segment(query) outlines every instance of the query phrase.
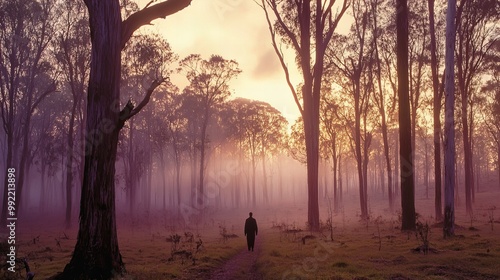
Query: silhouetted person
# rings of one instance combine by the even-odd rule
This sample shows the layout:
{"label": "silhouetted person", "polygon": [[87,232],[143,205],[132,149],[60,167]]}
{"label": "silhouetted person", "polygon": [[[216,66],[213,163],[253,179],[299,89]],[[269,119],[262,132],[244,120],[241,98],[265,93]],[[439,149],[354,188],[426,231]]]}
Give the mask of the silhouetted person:
{"label": "silhouetted person", "polygon": [[247,242],[248,248],[249,251],[254,249],[255,237],[258,233],[258,229],[256,221],[252,216],[252,212],[249,213],[249,218],[246,219],[244,231],[247,238]]}

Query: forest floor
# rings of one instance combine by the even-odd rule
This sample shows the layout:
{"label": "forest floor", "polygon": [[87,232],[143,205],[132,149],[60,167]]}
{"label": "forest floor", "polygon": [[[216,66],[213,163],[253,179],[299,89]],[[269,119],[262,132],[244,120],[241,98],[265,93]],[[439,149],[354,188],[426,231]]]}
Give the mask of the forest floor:
{"label": "forest floor", "polygon": [[[329,230],[324,228],[322,232],[308,232],[305,225],[307,206],[302,204],[290,205],[286,207],[265,207],[252,210],[259,226],[255,252],[248,252],[243,231],[244,221],[248,215],[249,209],[217,211],[206,209],[204,223],[200,222],[190,227],[173,227],[168,219],[160,215],[140,218],[133,222],[124,214],[119,214],[118,232],[120,249],[128,274],[121,279],[337,279],[500,279],[500,191],[476,193],[476,207],[473,215],[465,215],[463,202],[456,204],[456,237],[444,239],[442,233],[442,225],[434,223],[433,212],[433,198],[416,197],[416,208],[423,228],[416,232],[402,232],[399,228],[400,222],[398,212],[390,213],[383,202],[371,203],[369,220],[361,220],[357,214],[359,206],[355,194],[344,196],[344,207],[332,217],[334,224],[332,242]],[[36,279],[45,279],[63,270],[70,259],[76,241],[77,229],[66,230],[55,222],[34,219],[20,223],[16,238],[18,257],[27,257]],[[25,279],[20,275],[0,270],[0,279]],[[324,222],[327,217],[327,204],[323,203],[321,216]],[[6,248],[1,247],[0,262],[5,265]],[[427,241],[429,252],[422,252]],[[201,239],[203,243],[199,247],[196,242]],[[179,243],[174,242],[176,234],[179,239]]]}

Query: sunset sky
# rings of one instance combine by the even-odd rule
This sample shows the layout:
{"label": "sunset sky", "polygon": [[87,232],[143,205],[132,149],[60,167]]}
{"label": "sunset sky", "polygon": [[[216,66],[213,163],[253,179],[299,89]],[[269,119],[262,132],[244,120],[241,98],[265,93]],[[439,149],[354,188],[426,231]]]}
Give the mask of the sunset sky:
{"label": "sunset sky", "polygon": [[[199,53],[204,59],[213,54],[217,54],[227,59],[233,59],[238,62],[242,72],[238,78],[231,83],[231,87],[234,91],[234,96],[260,100],[270,103],[274,107],[282,112],[291,124],[299,116],[299,112],[288,87],[282,69],[272,46],[268,28],[263,11],[253,0],[194,0],[189,7],[164,19],[154,21],[151,28],[164,36],[181,59],[190,54]],[[294,72],[293,79],[294,85],[300,84],[301,80],[295,67],[292,56],[288,56],[290,68]],[[182,89],[186,84],[186,79],[180,76],[173,77],[173,82]],[[138,1],[140,9],[144,7],[149,0]]]}

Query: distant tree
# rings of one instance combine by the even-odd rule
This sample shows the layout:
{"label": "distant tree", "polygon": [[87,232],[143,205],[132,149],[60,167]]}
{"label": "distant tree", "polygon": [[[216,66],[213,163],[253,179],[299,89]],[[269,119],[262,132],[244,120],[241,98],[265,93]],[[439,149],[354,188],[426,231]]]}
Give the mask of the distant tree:
{"label": "distant tree", "polygon": [[370,157],[370,147],[372,138],[372,134],[369,123],[373,105],[370,101],[371,100],[372,86],[374,76],[371,74],[373,65],[373,49],[370,45],[369,13],[370,7],[364,5],[362,0],[357,0],[351,2],[352,14],[355,19],[348,36],[337,36],[337,41],[341,47],[331,45],[328,53],[329,61],[336,69],[337,73],[332,75],[338,77],[336,83],[342,87],[348,97],[345,102],[351,109],[345,117],[348,118],[350,123],[354,122],[350,127],[351,138],[354,144],[354,155],[357,164],[361,217],[368,218],[368,165]]}
{"label": "distant tree", "polygon": [[85,92],[85,83],[88,79],[90,62],[90,33],[87,27],[88,23],[88,17],[85,11],[84,3],[80,1],[65,0],[61,2],[58,11],[61,15],[60,20],[59,33],[54,43],[57,60],[63,71],[64,81],[67,84],[72,97],[72,101],[69,119],[67,135],[66,164],[66,210],[65,223],[67,228],[71,227],[74,175],[76,171],[74,167],[74,161],[78,162],[83,151],[78,150],[75,144],[75,131],[77,114],[82,106]]}
{"label": "distant tree", "polygon": [[445,64],[445,102],[444,155],[444,184],[445,190],[444,213],[443,233],[445,238],[454,236],[455,220],[454,204],[455,176],[455,120],[454,122],[455,98],[454,62],[456,29],[455,28],[456,0],[448,0],[448,4],[446,20],[446,41]]}
{"label": "distant tree", "polygon": [[343,129],[341,128],[342,124],[338,112],[339,104],[336,103],[333,94],[325,94],[322,98],[324,99],[321,105],[321,139],[325,150],[325,157],[331,157],[332,161],[333,181],[333,211],[337,213],[341,202],[340,198],[341,196],[339,188],[339,177],[340,173],[339,171],[342,143],[341,133]]}
{"label": "distant tree", "polygon": [[202,59],[199,54],[193,54],[181,60],[180,65],[190,83],[188,87],[189,92],[200,102],[200,110],[196,115],[200,122],[199,146],[200,152],[199,181],[197,197],[197,202],[202,203],[204,196],[204,185],[205,171],[207,162],[206,155],[206,150],[209,142],[208,127],[213,115],[221,104],[226,101],[231,94],[229,86],[229,82],[237,76],[241,71],[238,67],[238,63],[233,60],[227,60],[220,56],[213,55],[207,60]]}
{"label": "distant tree", "polygon": [[[303,119],[307,162],[308,206],[308,224],[312,230],[319,230],[318,176],[319,154],[319,116],[324,68],[324,55],[338,24],[348,7],[348,0],[343,0],[339,11],[334,15],[333,8],[336,0],[297,1],[261,0],[260,5],[264,10],[271,36],[273,46],[286,76],[286,80]],[[279,44],[279,36],[286,45],[290,46],[295,53],[298,67],[302,75],[302,87],[298,92],[292,83],[289,70],[282,50]],[[271,15],[276,18],[274,24],[271,19]]]}
{"label": "distant tree", "polygon": [[[181,110],[182,99],[182,95],[175,93],[179,91],[175,88],[168,90],[167,94],[169,102],[165,105],[167,113],[166,118],[167,136],[170,140],[171,152],[175,165],[175,173],[176,197],[177,199],[176,204],[179,206],[181,202],[181,187],[180,180],[182,156],[187,147],[187,140],[186,129],[187,119]],[[164,126],[159,127],[162,131]]]}
{"label": "distant tree", "polygon": [[488,66],[489,79],[481,90],[486,95],[487,107],[483,112],[483,116],[488,130],[493,140],[494,149],[496,149],[498,179],[499,189],[500,187],[500,40],[497,40],[486,58]]}
{"label": "distant tree", "polygon": [[[248,115],[248,111],[251,103],[250,100],[243,98],[236,98],[226,103],[221,111],[220,117],[224,119],[226,123],[226,129],[229,135],[228,139],[231,143],[234,150],[232,152],[235,158],[237,158],[239,168],[237,169],[242,172],[246,163],[245,159],[246,153],[248,155],[246,141],[246,120]],[[240,208],[241,202],[241,198],[243,190],[243,186],[246,185],[247,189],[246,202],[247,206],[251,205],[250,199],[251,199],[249,183],[245,184],[241,175],[237,176],[233,188],[233,205]]]}
{"label": "distant tree", "polygon": [[[5,162],[7,168],[16,168],[16,209],[21,209],[26,169],[28,169],[30,153],[30,134],[32,115],[46,96],[56,90],[56,85],[51,64],[47,55],[49,43],[53,38],[54,24],[53,13],[54,5],[53,1],[21,0],[23,1],[0,1],[0,63],[0,105],[2,121],[2,127],[5,132],[7,148]],[[5,171],[2,205],[7,205],[8,175]],[[2,207],[0,218],[0,224],[5,226],[7,215],[7,207]]]}
{"label": "distant tree", "polygon": [[[426,5],[425,1],[413,0],[409,0],[409,79],[411,122],[412,144],[413,158],[417,157],[416,148],[416,138],[420,114],[417,112],[422,109],[423,94],[426,90],[424,80],[426,74],[425,70],[429,60],[429,42],[428,33],[429,31],[426,14],[427,14]],[[419,176],[414,176],[415,181]]]}
{"label": "distant tree", "polygon": [[[71,102],[72,98],[67,87],[63,84],[60,92],[50,94],[42,101],[35,112],[33,112],[30,133],[30,154],[26,171],[29,175],[26,182],[30,186],[34,180],[40,183],[40,187],[39,206],[38,210],[39,214],[47,214],[47,210],[52,210],[60,207],[59,201],[53,199],[61,197],[64,193],[66,185],[59,189],[59,184],[50,184],[50,181],[57,178],[58,173],[65,173],[65,167],[64,161],[67,155],[65,149],[67,138],[67,126],[70,116]],[[36,167],[36,171],[40,174],[40,179],[35,179],[34,174],[29,171]],[[61,194],[61,196],[50,196],[51,190]]]}
{"label": "distant tree", "polygon": [[[266,163],[268,156],[271,156],[277,153],[280,148],[284,145],[284,137],[286,133],[287,122],[280,112],[267,103],[258,101],[253,101],[250,106],[247,129],[246,132],[248,141],[251,145],[253,152],[252,151],[253,179],[253,188],[255,192],[255,180],[256,156],[260,157],[262,161],[263,177],[263,197],[265,205],[269,203],[269,194],[267,180],[267,172]],[[253,195],[252,199],[255,207],[255,196]]]}
{"label": "distant tree", "polygon": [[[132,37],[122,55],[122,69],[121,92],[133,100],[141,98],[140,94],[146,91],[150,84],[154,81],[160,79],[168,80],[171,72],[170,66],[176,59],[167,41],[156,34],[150,35],[139,35]],[[128,150],[124,153],[125,180],[129,210],[132,218],[135,214],[136,193],[138,193],[139,183],[142,177],[148,175],[148,171],[151,167],[152,163],[151,159],[152,147],[149,143],[151,138],[152,107],[148,106],[141,115],[131,120],[126,127],[128,131],[128,135],[124,135],[123,148]],[[170,85],[166,82],[161,86],[163,90]],[[147,189],[151,184],[146,184]],[[144,193],[150,193],[146,189]]]}
{"label": "distant tree", "polygon": [[140,27],[158,18],[162,18],[177,12],[190,4],[191,0],[171,0],[158,3],[147,7],[130,15],[126,20],[122,21],[119,1],[84,0],[88,8],[92,49],[88,95],[86,127],[87,139],[85,149],[85,161],[80,210],[80,224],[77,241],[71,260],[62,273],[57,276],[58,279],[109,279],[115,274],[121,274],[125,271],[118,245],[115,215],[115,163],[117,151],[118,135],[125,122],[141,111],[149,101],[151,95],[158,86],[163,83],[164,79],[155,80],[148,88],[141,102],[136,107],[129,101],[123,110],[119,110],[120,98],[121,52],[133,33]]}
{"label": "distant tree", "polygon": [[456,31],[457,41],[456,51],[457,81],[458,89],[461,99],[461,119],[464,156],[465,189],[466,195],[465,197],[467,213],[472,213],[472,207],[474,196],[473,145],[474,124],[475,125],[473,110],[475,105],[476,96],[479,90],[477,85],[481,75],[485,70],[486,65],[485,59],[494,42],[500,40],[500,36],[498,32],[498,28],[494,23],[500,19],[500,4],[494,0],[471,0],[471,1],[461,1],[461,12],[457,21]]}
{"label": "distant tree", "polygon": [[412,152],[410,108],[409,96],[408,53],[408,11],[407,0],[396,0],[396,7],[397,45],[397,58],[398,90],[399,126],[400,156],[401,195],[402,211],[402,230],[414,230],[416,225],[416,218],[414,198],[415,195],[413,165],[414,165]]}
{"label": "distant tree", "polygon": [[394,114],[395,106],[395,101],[396,91],[391,91],[395,94],[387,94],[389,92],[383,84],[383,73],[386,72],[388,77],[390,77],[390,67],[386,67],[383,62],[383,54],[381,53],[388,49],[382,47],[383,43],[383,36],[385,37],[392,34],[386,31],[381,27],[385,22],[380,23],[381,20],[379,11],[383,8],[379,0],[371,0],[371,6],[372,28],[373,38],[374,58],[376,65],[372,66],[375,70],[377,84],[374,83],[373,98],[380,115],[380,128],[382,133],[385,162],[387,174],[387,189],[389,204],[389,208],[392,212],[394,209],[393,172],[390,154],[390,148],[388,132],[388,119]]}
{"label": "distant tree", "polygon": [[289,155],[295,160],[303,164],[307,164],[307,160],[305,144],[303,129],[303,122],[302,118],[298,118],[295,122],[291,127],[290,138],[287,145],[287,150]]}

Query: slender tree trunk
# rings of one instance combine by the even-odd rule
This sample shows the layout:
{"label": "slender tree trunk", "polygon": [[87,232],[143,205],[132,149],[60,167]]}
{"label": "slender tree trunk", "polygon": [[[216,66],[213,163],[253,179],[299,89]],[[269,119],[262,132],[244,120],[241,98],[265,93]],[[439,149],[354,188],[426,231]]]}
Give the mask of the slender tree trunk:
{"label": "slender tree trunk", "polygon": [[[399,183],[400,185],[400,156],[399,152],[395,152],[394,154],[395,158],[395,162],[394,177],[394,189],[393,187],[394,192],[393,192],[395,197],[399,196],[399,192],[400,188]],[[395,151],[399,151],[400,149],[400,144],[399,139],[396,139],[395,144]]]}
{"label": "slender tree trunk", "polygon": [[263,177],[263,194],[264,204],[267,205],[269,204],[269,199],[267,181],[267,175],[266,164],[266,160],[265,151],[263,151],[262,155],[262,159]]}
{"label": "slender tree trunk", "polygon": [[429,159],[428,150],[428,146],[427,142],[424,143],[425,147],[424,164],[425,165],[424,174],[424,180],[426,191],[426,199],[429,199]]}
{"label": "slender tree trunk", "polygon": [[[255,209],[256,205],[256,163],[255,156],[256,158],[255,152],[253,149],[252,154],[252,193],[252,205]],[[256,148],[251,148],[254,149]]]}
{"label": "slender tree trunk", "polygon": [[205,103],[205,107],[206,105],[202,126],[201,130],[200,143],[200,155],[199,178],[199,186],[198,190],[197,201],[198,205],[196,206],[202,207],[205,200],[204,193],[204,179],[205,175],[204,174],[206,165],[205,163],[207,139],[207,130],[209,119],[209,105]]}
{"label": "slender tree trunk", "polygon": [[192,148],[191,155],[191,205],[195,207],[196,201],[196,194],[197,184],[196,180],[197,158],[196,148],[194,140],[193,141],[192,145],[191,150]]}
{"label": "slender tree trunk", "polygon": [[402,230],[414,230],[416,220],[414,198],[414,181],[412,147],[411,124],[410,113],[409,90],[408,63],[408,13],[407,0],[396,0],[396,7],[397,44],[397,64],[398,80],[399,114],[400,145],[401,171],[401,192],[402,214]]}
{"label": "slender tree trunk", "polygon": [[464,162],[465,188],[465,192],[466,210],[467,214],[472,214],[472,200],[473,182],[472,159],[471,139],[471,135],[469,132],[468,113],[468,98],[464,88],[461,89],[462,94],[462,98],[461,103],[462,107],[462,118],[461,116],[462,124],[462,133],[464,154]]}
{"label": "slender tree trunk", "polygon": [[138,184],[136,169],[137,167],[135,166],[136,162],[135,160],[134,145],[134,122],[132,119],[130,122],[128,142],[128,153],[127,157],[128,163],[128,171],[126,176],[127,178],[127,186],[129,197],[128,195],[129,209],[129,213],[132,218],[135,216],[135,210],[136,194],[137,182]]}
{"label": "slender tree trunk", "polygon": [[[22,203],[24,186],[24,182],[26,179],[26,171],[28,163],[29,153],[29,143],[31,123],[31,118],[32,114],[31,110],[26,110],[28,111],[25,117],[23,128],[23,137],[22,148],[20,157],[19,170],[16,170],[16,174],[17,180],[16,185],[16,189],[17,194],[16,199],[16,204],[17,208],[22,210]],[[28,97],[29,101],[28,102],[30,109],[32,105],[32,93]],[[17,215],[19,213],[19,209],[18,211]]]}
{"label": "slender tree trunk", "polygon": [[181,161],[179,157],[181,156],[177,155],[176,156],[176,180],[177,198],[177,206],[180,206],[181,202],[181,186],[180,182],[181,168]]}
{"label": "slender tree trunk", "polygon": [[[363,152],[363,179],[364,199],[363,204],[364,212],[365,212],[367,216],[365,217],[369,217],[368,202],[368,175],[369,153],[369,147],[371,144],[371,134],[367,132],[367,118],[366,120],[367,115],[366,111],[362,114],[364,114],[364,131]],[[372,190],[373,192],[373,187]]]}
{"label": "slender tree trunk", "polygon": [[336,141],[336,134],[332,134],[332,152],[333,172],[333,180],[334,200],[334,213],[338,213],[339,206],[338,191],[338,180],[337,176],[338,162],[337,154]]}
{"label": "slender tree trunk", "polygon": [[435,191],[435,217],[436,221],[442,221],[441,183],[441,139],[440,135],[441,131],[441,119],[440,115],[441,111],[441,101],[442,97],[439,88],[438,66],[436,41],[434,4],[436,0],[428,0],[429,14],[430,52],[431,50],[431,68],[433,92],[433,116],[434,156],[434,169]]}
{"label": "slender tree trunk", "polygon": [[341,168],[341,163],[342,163],[341,159],[341,155],[339,153],[338,158],[338,172],[339,176],[338,177],[339,195],[339,205],[341,206],[343,203],[343,184]]}
{"label": "slender tree trunk", "polygon": [[46,199],[47,201],[46,193],[47,189],[46,191],[46,167],[47,165],[44,159],[42,159],[41,162],[41,168],[40,172],[41,178],[40,182],[41,186],[40,203],[39,202],[40,208],[40,212],[41,214],[45,214],[46,208],[46,203],[47,205]]}
{"label": "slender tree trunk", "polygon": [[68,153],[66,157],[67,162],[66,165],[66,213],[65,222],[66,228],[71,228],[72,199],[73,175],[73,158],[75,157],[74,152],[74,127],[76,111],[78,104],[77,99],[74,97],[73,102],[68,130],[68,134],[67,143],[68,147],[67,149]]}
{"label": "slender tree trunk", "polygon": [[354,87],[355,94],[354,99],[355,97],[355,139],[354,137],[355,145],[355,152],[357,167],[358,176],[359,192],[360,203],[361,217],[365,218],[369,215],[365,209],[366,193],[365,192],[364,183],[365,181],[363,175],[363,160],[361,146],[361,117],[359,101],[360,97],[359,82],[355,81],[356,85]]}
{"label": "slender tree trunk", "polygon": [[389,203],[389,208],[392,213],[394,210],[394,205],[393,188],[392,190],[393,182],[393,174],[391,164],[388,137],[387,126],[385,122],[385,117],[383,117],[382,129],[384,148],[384,153],[386,165],[388,182],[387,180],[387,188]]}
{"label": "slender tree trunk", "polygon": [[[166,183],[165,172],[166,172],[164,156],[164,149],[162,148],[160,148],[159,155],[160,162],[160,166],[161,170],[160,171],[162,178],[163,196],[162,203],[163,201],[163,209],[165,212],[166,208]],[[180,206],[179,209],[180,211]]]}
{"label": "slender tree trunk", "polygon": [[500,188],[500,130],[498,133],[498,138],[499,140],[497,142],[497,164],[498,178],[499,190]]}
{"label": "slender tree trunk", "polygon": [[445,66],[446,71],[445,82],[445,137],[444,148],[445,152],[444,156],[445,168],[445,178],[444,182],[445,186],[445,194],[444,225],[443,227],[444,237],[449,237],[454,235],[454,222],[455,218],[454,207],[455,179],[455,132],[454,127],[455,123],[454,118],[455,93],[454,74],[454,60],[455,38],[455,26],[456,0],[448,0],[446,34],[446,43]]}
{"label": "slender tree trunk", "polygon": [[[500,188],[500,141],[498,142],[497,143],[497,164],[498,178],[499,190]],[[499,134],[499,140],[500,138],[500,132]]]}

